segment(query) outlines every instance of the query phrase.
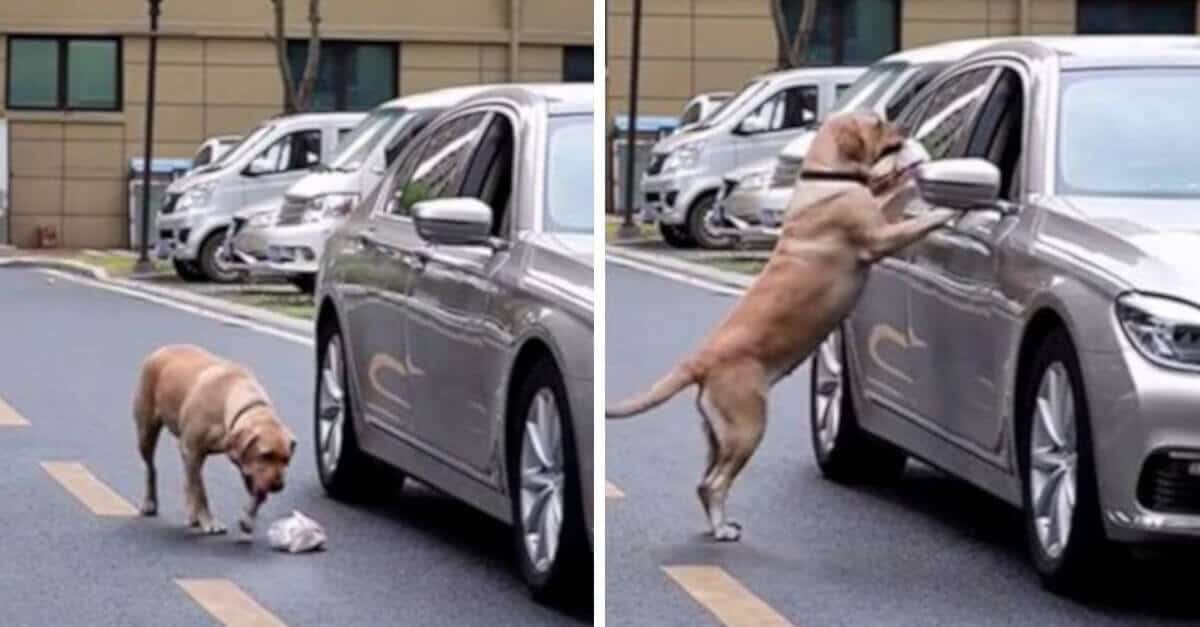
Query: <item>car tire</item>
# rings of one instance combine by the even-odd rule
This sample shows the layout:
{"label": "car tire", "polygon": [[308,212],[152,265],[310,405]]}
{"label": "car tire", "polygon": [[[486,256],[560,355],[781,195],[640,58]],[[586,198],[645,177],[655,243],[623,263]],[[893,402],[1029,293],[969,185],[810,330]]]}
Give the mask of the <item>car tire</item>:
{"label": "car tire", "polygon": [[314,398],[314,448],[319,479],[326,493],[332,498],[347,502],[362,502],[381,492],[378,488],[384,482],[400,490],[404,480],[403,474],[387,468],[360,448],[353,420],[353,407],[346,363],[346,354],[341,334],[335,325],[323,325],[318,333],[317,354],[317,369]]}
{"label": "car tire", "polygon": [[[1061,328],[1049,333],[1041,342],[1017,390],[1018,459],[1022,478],[1023,516],[1028,549],[1035,568],[1044,586],[1052,591],[1068,594],[1084,591],[1117,555],[1116,545],[1106,540],[1101,517],[1086,394],[1077,355],[1068,334]],[[1036,470],[1032,464],[1034,448],[1039,450]],[[1066,382],[1069,393],[1054,393]],[[1063,516],[1064,506],[1070,512]]]}
{"label": "car tire", "polygon": [[879,483],[894,480],[902,475],[908,457],[904,451],[867,433],[859,427],[851,393],[851,381],[841,329],[835,329],[822,343],[812,357],[810,377],[810,424],[814,456],[821,473],[831,480],[848,483],[859,482]]}
{"label": "car tire", "polygon": [[172,264],[177,275],[185,282],[201,282],[208,279],[196,263],[192,261],[186,261],[178,259],[172,259]]}
{"label": "car tire", "polygon": [[710,215],[715,209],[716,199],[716,193],[708,193],[703,195],[694,202],[687,215],[687,229],[689,237],[701,248],[711,250],[719,250],[731,248],[734,243],[733,237],[717,235],[711,232],[709,223]]}
{"label": "car tire", "polygon": [[314,294],[315,284],[315,274],[294,274],[287,277],[288,282],[304,293],[310,295]]}
{"label": "car tire", "polygon": [[227,267],[222,261],[222,249],[225,239],[225,229],[221,228],[213,232],[206,237],[200,248],[198,261],[200,269],[207,279],[216,283],[232,283],[237,281],[241,278],[241,274],[238,270]]}
{"label": "car tire", "polygon": [[692,240],[683,226],[671,225],[659,222],[659,231],[664,241],[669,245],[675,248],[692,248],[697,244]]}
{"label": "car tire", "polygon": [[521,572],[535,600],[544,603],[558,602],[585,589],[590,595],[591,585],[585,585],[583,579],[592,573],[591,556],[585,528],[578,459],[566,391],[561,374],[548,358],[538,360],[525,374],[510,405],[508,424],[508,473],[515,551]]}

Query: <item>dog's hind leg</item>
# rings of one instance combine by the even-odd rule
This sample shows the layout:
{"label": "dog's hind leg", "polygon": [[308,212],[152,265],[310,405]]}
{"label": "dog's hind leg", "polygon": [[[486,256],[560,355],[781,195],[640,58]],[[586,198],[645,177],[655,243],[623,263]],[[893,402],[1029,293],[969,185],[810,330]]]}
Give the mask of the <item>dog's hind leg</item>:
{"label": "dog's hind leg", "polygon": [[706,412],[710,417],[709,423],[716,442],[715,462],[697,490],[708,514],[714,539],[721,541],[737,541],[741,534],[741,526],[727,518],[725,504],[732,484],[759,445],[765,431],[766,417],[766,396],[762,376],[741,369],[740,373],[732,373],[722,381],[712,381],[704,400]]}
{"label": "dog's hind leg", "polygon": [[156,516],[158,508],[156,470],[154,455],[163,424],[156,416],[150,416],[147,420],[139,416],[137,422],[138,430],[139,450],[145,465],[146,478],[144,498],[141,508],[142,516]]}
{"label": "dog's hind leg", "polygon": [[706,466],[700,483],[697,487],[697,493],[706,516],[715,529],[715,523],[712,523],[712,513],[709,508],[709,504],[704,487],[708,478],[712,474],[716,464],[719,445],[710,416],[715,413],[715,409],[711,412],[705,407],[708,402],[702,387],[696,398],[696,406],[701,418],[701,426],[708,446]]}

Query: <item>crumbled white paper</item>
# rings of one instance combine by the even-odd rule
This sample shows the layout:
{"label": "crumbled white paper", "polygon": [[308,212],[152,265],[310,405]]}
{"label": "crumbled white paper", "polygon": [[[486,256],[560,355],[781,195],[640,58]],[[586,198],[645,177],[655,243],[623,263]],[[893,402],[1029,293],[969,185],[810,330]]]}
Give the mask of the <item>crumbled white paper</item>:
{"label": "crumbled white paper", "polygon": [[277,550],[295,553],[318,550],[324,547],[326,540],[326,535],[322,527],[313,520],[295,509],[290,516],[276,521],[269,527],[267,534],[270,546]]}

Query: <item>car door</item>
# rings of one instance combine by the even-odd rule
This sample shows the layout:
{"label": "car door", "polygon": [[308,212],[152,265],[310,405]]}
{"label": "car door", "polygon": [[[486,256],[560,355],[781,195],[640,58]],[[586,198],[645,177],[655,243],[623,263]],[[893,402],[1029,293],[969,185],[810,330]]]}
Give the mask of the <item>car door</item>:
{"label": "car door", "polygon": [[[408,327],[414,365],[424,373],[423,384],[417,392],[421,408],[429,408],[419,419],[422,439],[460,465],[484,476],[492,459],[495,425],[492,419],[495,391],[489,384],[504,347],[495,345],[485,327],[488,308],[501,288],[496,278],[499,270],[512,259],[508,246],[436,246],[429,247],[412,295],[414,314]],[[493,208],[492,236],[508,242],[510,235],[517,121],[516,112],[500,107],[492,110],[487,127],[466,168],[460,196],[478,198]]]}
{"label": "car door", "polygon": [[743,118],[733,132],[736,140],[737,162],[744,164],[776,156],[789,142],[817,121],[819,113],[820,86],[816,82],[789,86],[774,93]]}
{"label": "car door", "polygon": [[247,165],[241,176],[241,206],[247,206],[282,195],[290,186],[308,173],[309,169],[321,161],[324,138],[321,127],[311,127],[292,131],[280,137],[264,149]]}
{"label": "car door", "polygon": [[[953,280],[946,272],[947,265],[956,255],[971,254],[973,244],[952,224],[937,230],[898,255],[904,264],[908,285],[909,337],[906,349],[906,364],[913,379],[913,408],[925,425],[961,444],[967,443],[959,415],[979,399],[973,396],[979,386],[965,380],[959,369],[974,371],[974,361],[980,357],[976,340],[963,335],[971,328],[967,321],[977,307],[980,295],[976,286]],[[933,161],[963,157],[978,114],[996,75],[996,67],[985,65],[966,68],[931,87],[929,102],[915,127],[913,137],[922,143]],[[914,193],[905,211],[906,216],[913,217],[938,208],[930,205]]]}
{"label": "car door", "polygon": [[419,200],[455,194],[461,185],[463,154],[474,146],[483,114],[449,120],[419,138],[401,157],[394,174],[382,182],[371,218],[361,227],[357,236],[363,249],[363,262],[371,267],[360,269],[367,295],[362,305],[349,313],[356,348],[355,363],[366,413],[379,426],[411,442],[419,440],[416,419],[418,415],[416,392],[426,373],[413,364],[406,327],[412,314],[411,293],[424,262],[421,253],[428,245],[418,236],[411,214],[412,205]]}

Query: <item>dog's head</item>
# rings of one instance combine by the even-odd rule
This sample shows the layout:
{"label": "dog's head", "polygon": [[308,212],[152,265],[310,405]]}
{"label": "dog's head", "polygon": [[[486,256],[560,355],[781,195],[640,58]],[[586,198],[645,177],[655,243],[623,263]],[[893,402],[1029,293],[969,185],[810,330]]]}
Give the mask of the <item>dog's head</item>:
{"label": "dog's head", "polygon": [[833,115],[823,123],[816,134],[805,158],[804,171],[809,172],[823,172],[849,174],[860,177],[872,187],[882,179],[894,177],[900,170],[911,167],[912,156],[900,156],[908,151],[908,143],[903,132],[874,112],[857,111]]}
{"label": "dog's head", "polygon": [[286,471],[296,447],[296,439],[278,418],[270,406],[265,405],[248,409],[238,420],[229,436],[227,452],[241,473],[246,490],[257,499],[262,500],[271,492],[279,492],[285,485]]}

